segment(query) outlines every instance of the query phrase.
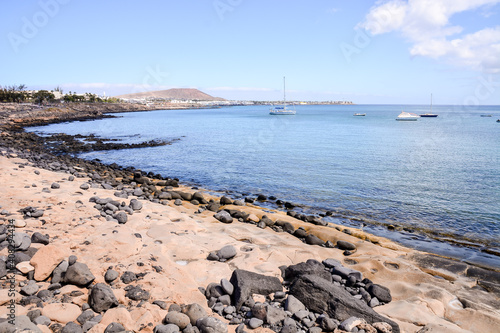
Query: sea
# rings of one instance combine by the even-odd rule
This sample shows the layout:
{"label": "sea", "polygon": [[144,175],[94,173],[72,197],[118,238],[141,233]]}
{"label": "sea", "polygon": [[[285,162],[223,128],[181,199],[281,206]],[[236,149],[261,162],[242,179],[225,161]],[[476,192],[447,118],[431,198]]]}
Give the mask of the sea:
{"label": "sea", "polygon": [[[401,111],[423,114],[430,111],[426,105],[297,105],[294,116],[269,116],[269,106],[253,105],[202,109],[149,111],[112,114],[117,117],[90,121],[61,123],[27,129],[42,135],[50,133],[84,134],[131,143],[153,140],[179,140],[165,146],[83,153],[82,158],[137,168],[178,179],[187,184],[208,189],[214,193],[226,193],[235,198],[261,194],[297,204],[297,210],[310,214],[324,214],[328,211],[333,215],[325,217],[329,222],[356,228],[391,239],[409,247],[455,258],[466,262],[500,270],[500,122],[500,106],[465,106],[443,105],[433,106],[432,112],[438,114],[438,118],[421,118],[416,121],[395,121]],[[278,208],[272,202],[262,203],[265,209]],[[353,116],[362,112],[367,116]]]}

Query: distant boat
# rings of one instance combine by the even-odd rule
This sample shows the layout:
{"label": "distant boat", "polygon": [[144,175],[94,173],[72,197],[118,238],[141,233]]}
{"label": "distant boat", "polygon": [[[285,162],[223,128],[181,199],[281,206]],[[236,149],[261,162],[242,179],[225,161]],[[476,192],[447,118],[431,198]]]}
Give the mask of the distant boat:
{"label": "distant boat", "polygon": [[416,114],[402,111],[398,116],[396,119],[396,120],[401,121],[417,121],[420,116]]}
{"label": "distant boat", "polygon": [[366,113],[355,113],[354,116],[366,116]]}
{"label": "distant boat", "polygon": [[500,123],[500,119],[496,119],[498,120],[496,122]]}
{"label": "distant boat", "polygon": [[287,109],[286,106],[285,84],[285,77],[283,77],[284,89],[284,93],[283,106],[276,106],[272,108],[270,108],[270,115],[295,115],[296,113],[296,111],[295,110]]}
{"label": "distant boat", "polygon": [[437,114],[433,114],[432,111],[432,93],[431,95],[431,100],[430,109],[430,113],[421,114],[420,117],[435,117],[439,116]]}
{"label": "distant boat", "polygon": [[484,114],[479,116],[483,117],[492,117],[492,115],[490,114]]}

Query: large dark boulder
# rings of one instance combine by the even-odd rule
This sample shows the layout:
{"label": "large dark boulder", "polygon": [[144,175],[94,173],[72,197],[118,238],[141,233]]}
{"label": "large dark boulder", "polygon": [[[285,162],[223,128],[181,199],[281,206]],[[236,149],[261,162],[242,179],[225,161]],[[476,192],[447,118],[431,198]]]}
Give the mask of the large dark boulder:
{"label": "large dark boulder", "polygon": [[97,283],[92,289],[89,296],[88,303],[93,310],[98,313],[104,312],[110,308],[118,306],[118,301],[115,296],[111,288],[103,283]]}
{"label": "large dark boulder", "polygon": [[300,275],[293,283],[290,287],[289,294],[294,296],[298,299],[311,311],[319,313],[325,313],[330,317],[343,321],[351,317],[356,317],[365,319],[368,323],[385,322],[391,325],[394,333],[400,332],[398,324],[389,319],[382,316],[377,313],[364,302],[355,298],[341,286],[337,286],[329,281],[314,275]]}
{"label": "large dark boulder", "polygon": [[295,265],[288,266],[284,271],[283,278],[288,281],[292,281],[298,277],[305,275],[314,275],[322,278],[330,282],[332,281],[332,278],[330,272],[326,270],[324,265],[318,261],[310,259],[305,262],[300,263]]}
{"label": "large dark boulder", "polygon": [[233,273],[230,279],[231,284],[234,286],[234,291],[232,296],[234,305],[235,305],[238,311],[243,303],[253,294],[267,295],[279,291],[283,291],[282,285],[279,279],[275,277],[271,277],[256,273],[240,269],[236,269]]}
{"label": "large dark boulder", "polygon": [[65,274],[65,283],[71,284],[82,287],[89,285],[95,278],[94,276],[86,264],[77,262],[68,268]]}

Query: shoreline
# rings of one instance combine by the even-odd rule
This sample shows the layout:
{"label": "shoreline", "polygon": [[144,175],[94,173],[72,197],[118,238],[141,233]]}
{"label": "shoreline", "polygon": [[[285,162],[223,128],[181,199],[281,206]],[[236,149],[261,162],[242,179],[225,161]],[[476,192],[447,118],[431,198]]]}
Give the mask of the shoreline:
{"label": "shoreline", "polygon": [[[495,310],[500,292],[500,274],[437,256],[410,249],[383,238],[368,234],[356,229],[343,226],[325,226],[300,220],[277,211],[267,214],[267,209],[248,204],[244,206],[222,205],[225,210],[242,210],[257,217],[255,225],[242,224],[238,222],[228,225],[216,221],[213,217],[214,212],[207,210],[198,214],[196,206],[184,199],[178,207],[171,199],[164,203],[145,200],[154,210],[166,208],[171,222],[193,219],[198,216],[215,228],[230,234],[234,241],[259,245],[262,251],[268,251],[266,260],[258,260],[252,263],[264,271],[278,275],[277,265],[285,259],[286,264],[296,263],[301,259],[312,259],[307,257],[327,258],[335,250],[334,256],[390,289],[396,302],[382,306],[384,314],[392,314],[401,327],[410,332],[419,327],[409,315],[398,312],[397,307],[403,305],[413,307],[424,314],[429,323],[418,321],[422,327],[432,323],[436,324],[435,331],[444,324],[440,318],[444,318],[454,323],[452,328],[457,330],[464,325],[472,331],[487,331],[499,323],[498,314]],[[16,174],[27,176],[24,170],[41,169],[40,162],[35,161],[41,156],[48,161],[70,165],[82,165],[86,167],[76,172],[83,175],[91,173],[93,169],[100,173],[108,174],[112,172],[134,178],[133,173],[138,171],[132,168],[120,168],[64,156],[40,155],[42,151],[10,151],[4,147],[0,158],[5,169],[2,175],[9,184],[13,184],[14,180],[5,173],[12,168],[9,159],[24,167],[14,169]],[[305,244],[301,239],[285,233],[277,233],[264,226],[262,230],[256,226],[265,214],[275,221],[281,219],[289,222],[297,228],[301,226],[309,233],[323,240],[345,240],[357,245],[354,253],[339,253],[338,248]],[[176,261],[186,261],[188,267],[193,263],[196,268],[201,255],[194,255],[199,259],[193,259],[191,253],[183,253]],[[281,245],[283,253],[289,253],[287,258],[265,247],[277,242]],[[231,269],[242,267],[249,269],[253,265],[241,259],[231,263]],[[432,285],[439,285],[438,289],[446,293],[446,297],[428,294]],[[222,273],[229,279],[230,272],[225,265],[220,273],[212,272],[206,274],[211,277]],[[456,304],[450,296],[458,293],[462,309],[455,309]],[[47,171],[43,175],[49,178],[60,179],[61,174]],[[31,229],[43,229],[49,227],[35,223],[29,219]],[[481,329],[471,329],[470,323],[459,323],[465,317]],[[133,227],[143,229],[145,215],[141,220],[137,220]],[[422,308],[418,304],[424,300],[429,304],[442,304],[437,307],[429,306]],[[92,258],[85,254],[76,245],[75,252],[91,261]],[[104,183],[96,177],[92,180],[76,178],[80,184],[82,181]],[[107,192],[112,196],[112,189],[92,188],[92,191]],[[104,222],[99,218],[91,223],[96,229]],[[29,163],[18,159],[23,156],[35,159]],[[102,271],[105,261],[97,265],[96,271]],[[239,234],[240,228],[245,228],[246,237]],[[68,202],[59,208],[72,209]],[[182,191],[191,192],[194,190],[181,186]],[[17,195],[22,197],[22,187],[18,187]],[[199,296],[192,295],[186,298],[199,300]],[[156,217],[160,224],[165,222],[164,218]],[[15,128],[20,128],[21,122],[15,122]],[[44,200],[46,205],[51,195],[47,195]],[[170,181],[169,179],[161,178],[155,181]],[[31,199],[24,197],[23,202],[28,203]],[[155,175],[148,175],[144,178],[155,178]],[[67,195],[65,201],[74,201]],[[293,250],[288,247],[287,242],[291,242]],[[481,293],[480,301],[474,298]],[[67,185],[68,181],[63,179],[62,184]],[[174,232],[185,232],[180,229]],[[213,278],[207,282],[218,280]],[[418,287],[415,283],[423,284]],[[493,319],[497,315],[497,322]]]}

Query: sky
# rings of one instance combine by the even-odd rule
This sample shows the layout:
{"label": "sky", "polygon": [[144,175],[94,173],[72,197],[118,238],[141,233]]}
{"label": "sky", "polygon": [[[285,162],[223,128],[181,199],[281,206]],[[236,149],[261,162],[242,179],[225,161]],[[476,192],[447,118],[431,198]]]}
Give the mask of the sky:
{"label": "sky", "polygon": [[20,1],[0,0],[0,85],[25,84],[31,89],[53,89],[59,86],[65,91],[90,92],[107,96],[173,88],[196,88],[211,95],[233,100],[278,100],[282,98],[283,80],[285,75],[287,99],[309,101],[347,100],[359,104],[428,104],[432,93],[434,104],[467,105],[500,105],[500,0],[397,0],[375,1],[313,0],[309,1],[287,0],[145,0],[141,1],[119,0],[96,1],[58,0]]}

